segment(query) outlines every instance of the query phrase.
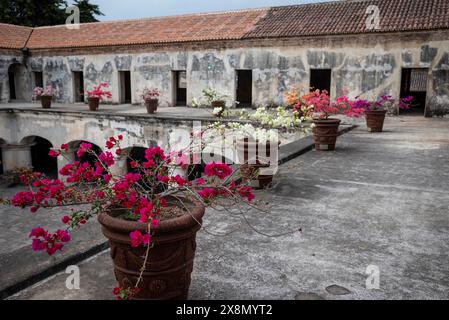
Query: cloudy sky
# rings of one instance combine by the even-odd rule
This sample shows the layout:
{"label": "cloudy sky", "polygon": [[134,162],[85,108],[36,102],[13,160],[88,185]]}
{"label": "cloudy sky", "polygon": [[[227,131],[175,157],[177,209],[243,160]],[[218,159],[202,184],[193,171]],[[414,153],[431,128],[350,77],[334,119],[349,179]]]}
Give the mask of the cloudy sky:
{"label": "cloudy sky", "polygon": [[160,16],[174,15],[187,13],[206,12],[239,9],[264,7],[282,5],[299,4],[317,2],[324,2],[330,0],[91,0],[91,3],[99,4],[101,11],[106,15],[99,19],[103,21],[108,20],[127,19]]}

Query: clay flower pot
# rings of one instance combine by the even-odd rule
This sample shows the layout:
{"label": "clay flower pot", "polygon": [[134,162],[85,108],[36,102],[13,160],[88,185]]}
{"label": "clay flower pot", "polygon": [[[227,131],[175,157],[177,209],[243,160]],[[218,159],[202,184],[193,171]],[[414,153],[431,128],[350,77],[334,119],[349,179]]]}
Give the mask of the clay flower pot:
{"label": "clay flower pot", "polygon": [[[276,158],[272,153],[272,144],[268,141],[265,143],[260,143],[259,141],[246,138],[237,141],[237,153],[240,165],[241,163],[240,171],[242,178],[247,181],[252,181],[256,183],[253,187],[257,189],[266,189],[272,185],[274,174],[269,174],[271,170],[269,170],[272,158]],[[275,151],[273,152],[278,152],[280,143],[279,142]],[[260,171],[263,169],[267,171],[262,175]]]}
{"label": "clay flower pot", "polygon": [[[133,298],[139,300],[187,300],[190,286],[196,247],[196,234],[200,228],[205,211],[203,206],[186,202],[190,212],[180,217],[162,221],[152,233],[152,242],[154,246],[150,248],[149,255],[142,281],[139,285],[140,292]],[[102,227],[102,232],[109,240],[115,275],[120,288],[134,288],[144,261],[144,257],[147,249],[142,246],[135,248],[131,247],[130,233],[138,229],[143,233],[147,232],[147,224],[124,220],[117,217],[124,212],[119,210],[99,213],[98,219]]]}
{"label": "clay flower pot", "polygon": [[100,99],[99,97],[88,97],[88,102],[89,110],[92,111],[97,111],[99,109],[99,105]]}
{"label": "clay flower pot", "polygon": [[159,102],[158,99],[146,99],[145,102],[145,104],[147,111],[148,114],[154,114],[157,110]]}
{"label": "clay flower pot", "polygon": [[382,132],[387,111],[385,110],[383,111],[372,111],[366,112],[366,120],[369,133],[370,132]]}
{"label": "clay flower pot", "polygon": [[42,108],[45,109],[49,109],[51,108],[52,98],[54,97],[50,96],[45,96],[43,95],[39,97],[39,99],[41,102]]}
{"label": "clay flower pot", "polygon": [[336,141],[339,134],[339,131],[338,131],[341,120],[337,119],[318,119],[313,121],[315,126],[313,129],[313,134],[315,145],[316,150],[321,150],[325,151],[325,149],[321,149],[321,145],[327,145],[328,147],[327,151],[331,151],[335,150]]}

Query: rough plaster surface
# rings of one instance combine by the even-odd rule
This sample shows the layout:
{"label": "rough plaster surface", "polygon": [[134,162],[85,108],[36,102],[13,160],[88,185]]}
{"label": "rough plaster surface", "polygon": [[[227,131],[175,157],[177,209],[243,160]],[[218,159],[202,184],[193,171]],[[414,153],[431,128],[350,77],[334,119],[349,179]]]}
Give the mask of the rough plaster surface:
{"label": "rough plaster surface", "polygon": [[[373,43],[360,39],[356,42],[336,44],[331,42],[318,41],[314,44],[304,45],[298,40],[297,45],[285,45],[269,47],[231,48],[201,50],[201,49],[156,50],[152,52],[123,54],[92,54],[63,56],[56,54],[37,55],[28,58],[28,71],[43,71],[44,82],[58,88],[57,98],[59,102],[74,102],[73,71],[84,71],[85,87],[90,90],[93,85],[104,81],[108,83],[113,95],[111,103],[120,103],[120,82],[118,71],[131,71],[132,103],[137,103],[141,101],[140,93],[144,87],[157,87],[162,91],[161,106],[172,106],[174,102],[174,88],[173,71],[187,71],[187,104],[191,104],[192,98],[200,99],[204,88],[212,87],[227,95],[227,104],[232,107],[236,99],[236,70],[249,69],[253,71],[253,105],[284,104],[284,92],[296,85],[305,89],[310,87],[310,69],[332,68],[331,96],[335,97],[346,93],[353,97],[361,95],[368,97],[374,97],[384,94],[399,96],[401,81],[401,68],[429,68],[428,101],[428,112],[437,114],[449,108],[448,88],[449,78],[449,45],[447,40],[439,40],[436,36],[428,40],[418,40],[411,37],[406,40],[387,41],[380,35]],[[0,67],[1,101],[7,101],[9,92],[7,73],[8,67],[12,64],[14,57],[0,54]],[[31,82],[25,90],[32,88]],[[20,60],[20,54],[15,58]],[[31,94],[26,94],[27,100]]]}
{"label": "rough plaster surface", "polygon": [[[448,299],[449,285],[448,277],[449,219],[448,215],[449,199],[449,124],[447,119],[425,119],[421,117],[387,118],[386,132],[379,134],[369,134],[364,126],[341,137],[336,151],[331,153],[310,152],[282,166],[280,175],[276,177],[276,185],[273,190],[257,193],[260,200],[269,206],[269,213],[251,212],[246,215],[254,228],[269,234],[282,233],[302,227],[302,235],[298,232],[281,237],[269,238],[256,233],[238,217],[232,217],[228,214],[212,211],[207,212],[204,228],[198,235],[198,244],[190,294],[190,299],[422,299]],[[65,287],[66,273],[61,273],[18,294],[12,299],[112,299],[111,288],[115,285],[108,251],[81,264],[81,290],[68,291]],[[365,272],[368,265],[377,265],[380,269],[380,290],[367,290],[365,284],[368,276]]]}

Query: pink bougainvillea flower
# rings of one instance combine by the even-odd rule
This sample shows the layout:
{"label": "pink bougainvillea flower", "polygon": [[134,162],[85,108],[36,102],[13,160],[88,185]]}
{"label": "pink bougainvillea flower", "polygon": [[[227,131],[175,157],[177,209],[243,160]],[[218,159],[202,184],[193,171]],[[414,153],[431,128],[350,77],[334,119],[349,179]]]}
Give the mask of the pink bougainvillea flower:
{"label": "pink bougainvillea flower", "polygon": [[153,219],[151,222],[151,228],[155,229],[159,227],[159,220],[157,219]]}
{"label": "pink bougainvillea flower", "polygon": [[186,180],[179,175],[176,176],[171,178],[171,181],[175,182],[176,183],[177,183],[180,188],[184,187],[185,185],[189,185],[189,181]]}
{"label": "pink bougainvillea flower", "polygon": [[51,157],[58,158],[60,155],[60,153],[56,151],[52,150],[50,150],[48,155]]}
{"label": "pink bougainvillea flower", "polygon": [[203,178],[199,178],[195,180],[194,183],[199,186],[204,185],[206,182],[207,181]]}
{"label": "pink bougainvillea flower", "polygon": [[151,236],[148,234],[142,235],[142,234],[139,230],[133,231],[135,232],[130,233],[131,242],[131,246],[134,248],[136,248],[140,246],[141,245],[147,246],[149,245],[151,240]]}
{"label": "pink bougainvillea flower", "polygon": [[255,196],[253,192],[253,188],[249,186],[238,185],[236,192],[243,198],[245,198],[250,202],[255,199]]}
{"label": "pink bougainvillea flower", "polygon": [[69,224],[67,223],[71,222],[71,217],[70,217],[66,215],[67,216],[64,216],[61,220],[63,224]]}
{"label": "pink bougainvillea flower", "polygon": [[212,177],[215,176],[219,178],[220,179],[224,179],[232,174],[232,170],[229,166],[229,165],[222,163],[211,163],[207,165],[206,164],[205,173],[208,177]]}
{"label": "pink bougainvillea flower", "polygon": [[99,158],[103,164],[104,163],[107,167],[109,167],[113,166],[115,162],[114,157],[111,152],[107,151],[102,153],[99,156]]}
{"label": "pink bougainvillea flower", "polygon": [[68,144],[62,144],[61,146],[61,150],[66,151],[68,151],[69,147]]}
{"label": "pink bougainvillea flower", "polygon": [[70,241],[71,239],[70,235],[67,230],[57,230],[56,233],[52,234],[49,233],[41,227],[39,227],[32,230],[29,237],[34,238],[32,242],[32,249],[35,251],[42,251],[46,250],[49,255],[53,255],[58,251],[62,251],[64,244]]}
{"label": "pink bougainvillea flower", "polygon": [[209,188],[204,188],[198,193],[203,199],[203,200],[207,201],[212,199],[218,195],[218,194],[217,190]]}
{"label": "pink bougainvillea flower", "polygon": [[77,152],[77,156],[80,158],[88,151],[92,149],[92,144],[82,142],[84,143],[81,143],[79,148]]}
{"label": "pink bougainvillea flower", "polygon": [[158,160],[162,161],[166,159],[166,156],[164,152],[159,146],[154,146],[156,147],[146,149],[145,152],[145,159],[149,161],[151,160],[154,161],[158,161]]}

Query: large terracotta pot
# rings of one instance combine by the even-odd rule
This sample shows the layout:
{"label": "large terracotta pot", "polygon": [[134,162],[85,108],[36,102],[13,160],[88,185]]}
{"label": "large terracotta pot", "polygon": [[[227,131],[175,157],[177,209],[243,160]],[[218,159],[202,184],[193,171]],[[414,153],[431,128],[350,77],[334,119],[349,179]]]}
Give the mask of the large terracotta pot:
{"label": "large terracotta pot", "polygon": [[[196,233],[200,229],[205,210],[203,206],[186,202],[191,212],[180,217],[160,222],[160,226],[153,231],[152,242],[153,246],[149,252],[149,257],[143,276],[143,281],[139,284],[140,291],[133,299],[153,300],[187,300],[190,286],[196,247]],[[122,220],[116,217],[120,214],[120,210],[112,210],[108,212],[101,212],[98,217],[103,233],[109,240],[115,275],[120,288],[133,288],[137,282],[144,260],[146,247],[131,248],[130,233],[138,229],[143,233],[147,232],[147,225],[142,223]]]}
{"label": "large terracotta pot", "polygon": [[382,132],[387,111],[385,110],[383,111],[372,111],[366,112],[366,120],[369,133],[370,132]]}
{"label": "large terracotta pot", "polygon": [[92,111],[97,111],[99,108],[99,104],[100,100],[99,97],[88,97],[88,102],[89,110]]}
{"label": "large terracotta pot", "polygon": [[152,114],[154,114],[157,110],[159,102],[159,100],[157,99],[147,99],[146,101],[145,99],[145,104],[147,111],[147,113]]}
{"label": "large terracotta pot", "polygon": [[40,98],[41,104],[43,109],[49,109],[51,108],[52,98],[54,97],[50,96],[46,96],[42,95]]}
{"label": "large terracotta pot", "polygon": [[[339,134],[339,126],[342,120],[336,119],[317,119],[312,122],[316,125],[313,129],[313,133],[315,145],[316,150],[320,150],[331,151],[335,150],[336,141]],[[329,147],[326,149],[321,149],[321,145],[326,145]]]}
{"label": "large terracotta pot", "polygon": [[255,182],[252,186],[259,189],[264,189],[270,187],[272,184],[274,173],[270,165],[272,160],[278,158],[277,155],[272,153],[272,151],[277,152],[279,147],[280,143],[277,144],[275,150],[272,150],[272,145],[269,141],[262,143],[256,140],[246,138],[237,141],[237,149],[238,161],[241,166],[240,170],[243,180]]}

